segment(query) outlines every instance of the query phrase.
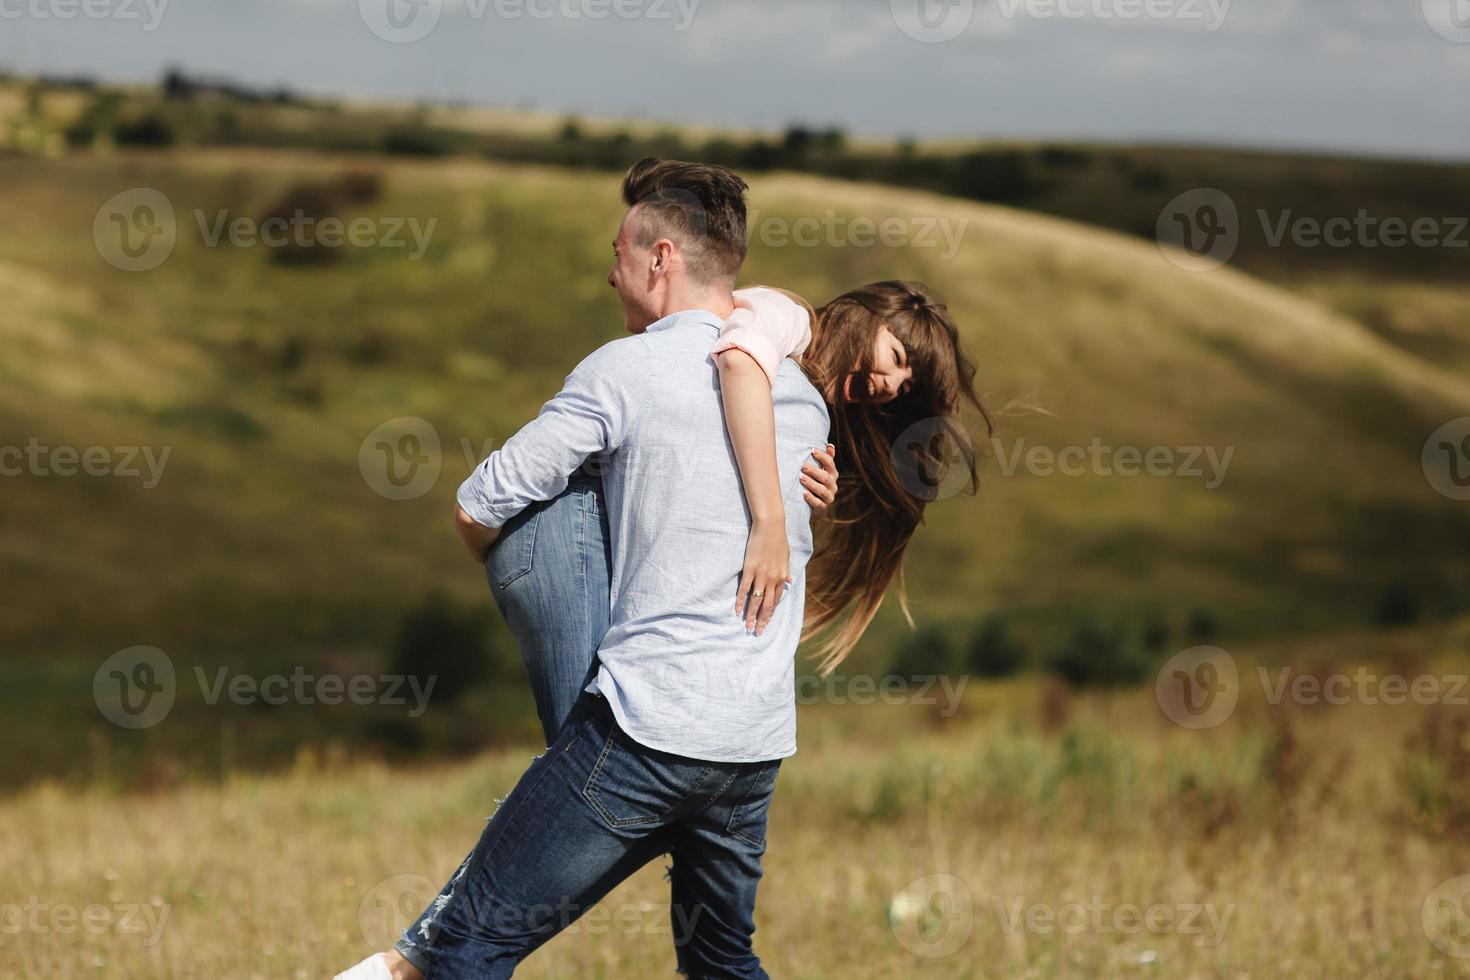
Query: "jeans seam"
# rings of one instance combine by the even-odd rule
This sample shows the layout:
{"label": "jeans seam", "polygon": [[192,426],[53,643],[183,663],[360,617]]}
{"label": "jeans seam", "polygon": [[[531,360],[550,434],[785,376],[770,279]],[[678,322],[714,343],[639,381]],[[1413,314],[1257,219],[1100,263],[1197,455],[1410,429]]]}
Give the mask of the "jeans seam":
{"label": "jeans seam", "polygon": [[741,807],[748,803],[757,788],[763,783],[766,775],[770,770],[771,766],[766,766],[758,770],[755,778],[747,792],[731,807],[731,814],[726,826],[726,831],[733,836],[757,848],[764,847],[764,840],[757,840],[735,829],[734,825]]}

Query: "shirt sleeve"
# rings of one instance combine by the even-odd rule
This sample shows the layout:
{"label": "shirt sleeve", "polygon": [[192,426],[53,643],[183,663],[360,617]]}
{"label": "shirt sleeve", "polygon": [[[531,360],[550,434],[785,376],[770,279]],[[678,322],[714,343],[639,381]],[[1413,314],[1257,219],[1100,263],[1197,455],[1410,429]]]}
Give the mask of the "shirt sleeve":
{"label": "shirt sleeve", "polygon": [[461,508],[477,523],[488,528],[499,528],[529,505],[554,498],[565,489],[572,474],[594,453],[617,451],[623,444],[643,400],[641,389],[646,380],[631,338],[610,344],[589,357],[568,376],[561,391],[543,407],[539,415],[481,463],[459,488],[456,498]]}
{"label": "shirt sleeve", "polygon": [[717,356],[727,350],[740,349],[751,355],[761,367],[773,385],[783,360],[788,357],[798,357],[805,352],[812,338],[810,315],[807,310],[785,295],[773,289],[758,287],[734,292],[736,310],[722,328],[720,338],[712,353]]}

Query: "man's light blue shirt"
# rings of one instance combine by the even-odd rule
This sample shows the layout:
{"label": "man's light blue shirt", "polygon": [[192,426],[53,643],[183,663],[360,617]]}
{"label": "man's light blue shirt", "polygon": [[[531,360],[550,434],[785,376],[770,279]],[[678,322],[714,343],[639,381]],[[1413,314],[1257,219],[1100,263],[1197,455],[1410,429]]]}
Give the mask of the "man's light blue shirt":
{"label": "man's light blue shirt", "polygon": [[785,506],[793,583],[762,636],[747,634],[734,606],[750,527],[735,455],[724,422],[717,367],[711,355],[723,321],[710,311],[679,312],[652,325],[644,334],[609,343],[581,363],[541,414],[480,465],[458,490],[459,505],[480,525],[499,528],[528,505],[556,497],[589,456],[600,453],[612,548],[611,628],[599,648],[600,669],[588,689],[604,694],[624,731],[644,746],[691,758],[731,762],[766,761],[795,753],[794,655],[802,628],[806,565],[813,549],[809,510],[799,476],[813,449],[826,445],[830,424],[825,401],[792,360],[784,361],[773,387],[779,471]]}

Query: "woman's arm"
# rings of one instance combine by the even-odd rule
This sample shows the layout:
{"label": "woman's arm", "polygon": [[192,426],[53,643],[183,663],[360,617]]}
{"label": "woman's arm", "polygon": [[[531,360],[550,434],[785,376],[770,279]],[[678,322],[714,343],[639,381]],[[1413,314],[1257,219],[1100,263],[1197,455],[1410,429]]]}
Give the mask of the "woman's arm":
{"label": "woman's arm", "polygon": [[759,635],[771,618],[789,580],[789,546],[786,533],[784,503],[779,482],[771,385],[765,372],[755,359],[743,350],[734,347],[717,355],[725,420],[733,446],[752,523],[736,605],[736,614],[745,617],[747,629]]}
{"label": "woman's arm", "polygon": [[[747,628],[760,635],[772,616],[789,582],[789,545],[786,537],[784,503],[779,482],[771,391],[783,360],[804,353],[812,337],[812,314],[810,309],[781,291],[760,287],[735,292],[735,312],[722,330],[715,354],[719,368],[726,424],[737,459],[752,526],[736,603],[737,614],[745,618]],[[814,450],[822,469],[804,465],[801,479],[809,506],[824,510],[836,497],[836,471],[829,446],[827,454]]]}

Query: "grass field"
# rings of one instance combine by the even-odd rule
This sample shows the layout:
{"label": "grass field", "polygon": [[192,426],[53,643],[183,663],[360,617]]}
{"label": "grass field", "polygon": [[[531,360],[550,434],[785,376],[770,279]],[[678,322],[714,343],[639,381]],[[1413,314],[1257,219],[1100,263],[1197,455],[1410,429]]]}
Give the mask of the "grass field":
{"label": "grass field", "polygon": [[[1190,732],[1167,721],[1149,691],[1078,697],[1033,681],[969,685],[951,706],[816,703],[801,710],[801,750],[783,769],[775,800],[758,919],[757,946],[771,975],[794,978],[863,977],[1392,978],[1470,975],[1464,939],[1470,920],[1442,884],[1470,871],[1470,850],[1455,808],[1470,806],[1470,782],[1451,771],[1443,741],[1464,736],[1464,707],[1268,703],[1269,685],[1256,683],[1257,650],[1240,652],[1240,704],[1218,728]],[[121,796],[42,785],[0,804],[0,887],[7,898],[6,975],[37,978],[322,977],[360,958],[412,918],[454,868],[529,759],[530,746],[421,770],[341,765],[318,746],[307,745],[290,772],[267,778],[223,769],[216,779],[166,793]],[[657,861],[612,894],[592,917],[527,961],[527,977],[649,977],[673,974],[666,887]],[[1423,674],[1455,670],[1470,622],[1453,629],[1335,637],[1323,650],[1370,646],[1416,657]],[[1322,661],[1315,673],[1352,670],[1348,661]],[[66,918],[91,905],[92,928]]]}
{"label": "grass field", "polygon": [[[1332,208],[1369,198],[1411,216],[1444,208],[1465,168],[1435,169],[1429,197],[1404,190],[1420,165],[1157,148],[1097,148],[1085,172],[1023,209],[789,171],[753,176],[750,281],[783,284],[819,303],[862,283],[896,277],[926,280],[951,306],[999,424],[993,439],[968,419],[983,461],[981,494],[938,500],[907,561],[918,639],[889,604],[834,685],[801,706],[801,752],[784,767],[773,813],[757,945],[775,977],[1377,978],[1470,976],[1470,761],[1466,655],[1470,648],[1470,521],[1423,460],[1430,433],[1470,414],[1470,295],[1448,255],[1277,256],[1246,245],[1232,266],[1201,273],[1146,238],[1171,182],[1215,173],[1242,182],[1242,206],[1283,206],[1310,182]],[[561,140],[555,118],[459,108],[239,105],[234,123],[274,147],[68,148],[61,129],[93,96],[60,89],[32,109],[21,86],[0,83],[0,177],[0,466],[0,541],[0,704],[11,746],[0,765],[0,977],[322,977],[384,944],[453,869],[536,749],[536,725],[514,650],[446,520],[454,489],[469,468],[534,414],[580,357],[619,335],[620,312],[605,277],[620,207],[615,174],[456,157],[307,150],[281,136],[367,142],[411,117],[481,137]],[[455,703],[435,699],[422,714],[375,705],[235,703],[210,694],[210,677],[312,674],[338,680],[392,670],[397,631],[430,594],[442,594],[489,639],[491,670]],[[652,866],[617,891],[594,919],[528,961],[529,977],[647,977],[673,970],[664,883]],[[109,721],[95,685],[108,656],[141,644],[163,650],[180,683],[168,718],[136,732]],[[1236,708],[1200,731],[1171,722],[1169,687],[1217,677],[1163,662],[1207,640],[1227,648]],[[295,209],[365,224],[367,241],[324,252],[231,239],[229,228]],[[949,651],[998,613],[1026,652],[1017,677],[983,682]],[[853,688],[888,675],[945,677],[954,698],[863,704]],[[1086,667],[1122,635],[1139,673],[1063,686],[1054,654]],[[1393,678],[1439,684],[1433,697],[1383,704]],[[1309,692],[1366,678],[1340,705]],[[169,107],[181,120],[222,107],[205,99]]]}

